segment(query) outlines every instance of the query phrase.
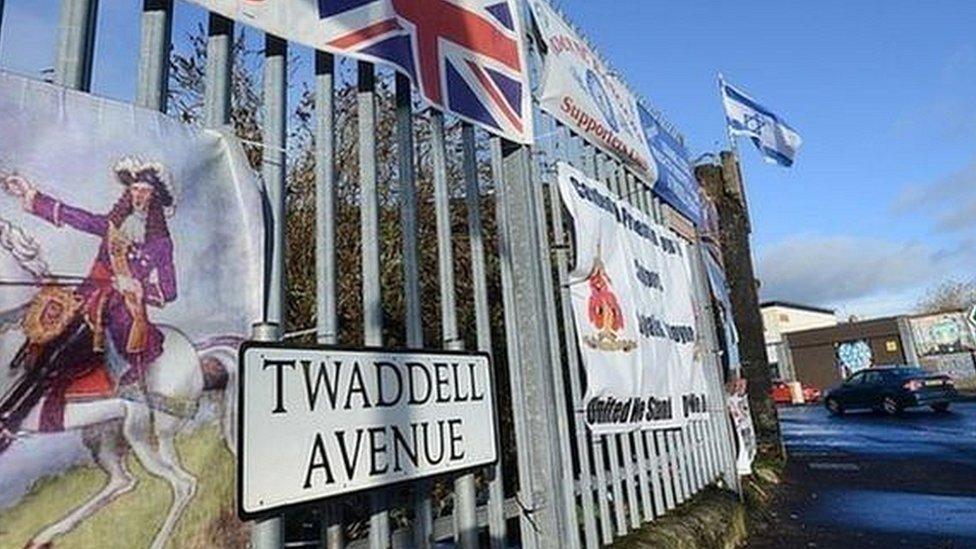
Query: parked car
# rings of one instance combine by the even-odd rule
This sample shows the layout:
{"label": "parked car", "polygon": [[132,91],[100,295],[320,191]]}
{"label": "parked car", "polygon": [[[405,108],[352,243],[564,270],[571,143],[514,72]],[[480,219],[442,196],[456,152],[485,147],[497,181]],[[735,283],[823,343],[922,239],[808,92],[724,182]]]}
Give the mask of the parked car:
{"label": "parked car", "polygon": [[771,397],[775,404],[792,404],[792,393],[790,387],[785,381],[779,380],[773,380],[770,391]]}
{"label": "parked car", "polygon": [[837,415],[853,409],[876,409],[894,415],[909,407],[930,406],[935,412],[945,412],[957,395],[953,382],[949,376],[927,372],[917,367],[893,366],[866,369],[855,373],[842,383],[828,390],[824,399],[824,403],[828,410]]}
{"label": "parked car", "polygon": [[[773,380],[772,382],[770,394],[775,404],[793,404],[792,394],[789,382],[781,380]],[[801,390],[805,404],[819,401],[821,397],[821,393],[820,389],[810,386],[801,386]]]}
{"label": "parked car", "polygon": [[814,403],[820,401],[822,395],[822,391],[818,388],[810,386],[803,386],[802,389],[803,394],[805,403]]}

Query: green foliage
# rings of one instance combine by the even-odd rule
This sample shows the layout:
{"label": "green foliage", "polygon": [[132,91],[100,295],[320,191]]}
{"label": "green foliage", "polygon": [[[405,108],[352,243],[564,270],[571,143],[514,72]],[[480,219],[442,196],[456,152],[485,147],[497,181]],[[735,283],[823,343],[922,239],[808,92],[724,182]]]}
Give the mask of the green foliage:
{"label": "green foliage", "polygon": [[925,295],[916,306],[917,313],[941,313],[945,312],[966,311],[976,303],[976,279],[961,281],[953,279],[947,279],[929,288]]}

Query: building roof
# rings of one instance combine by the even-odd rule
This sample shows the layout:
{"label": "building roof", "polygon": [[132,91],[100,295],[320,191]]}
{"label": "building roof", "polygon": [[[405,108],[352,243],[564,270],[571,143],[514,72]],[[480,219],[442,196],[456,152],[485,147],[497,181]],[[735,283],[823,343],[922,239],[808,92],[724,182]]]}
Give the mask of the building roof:
{"label": "building roof", "polygon": [[836,311],[830,309],[812,306],[786,301],[767,301],[760,303],[760,308],[772,307],[777,306],[787,308],[809,311],[833,315]]}
{"label": "building roof", "polygon": [[789,346],[793,348],[834,343],[858,339],[865,339],[887,337],[900,339],[900,333],[898,323],[900,317],[895,316],[848,322],[843,322],[836,325],[798,331],[787,334],[789,339]]}

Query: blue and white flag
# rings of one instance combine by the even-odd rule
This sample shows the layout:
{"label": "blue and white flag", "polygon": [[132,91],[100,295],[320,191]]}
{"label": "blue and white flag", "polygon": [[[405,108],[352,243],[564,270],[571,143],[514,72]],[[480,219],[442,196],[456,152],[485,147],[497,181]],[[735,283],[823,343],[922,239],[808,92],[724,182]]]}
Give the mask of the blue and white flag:
{"label": "blue and white flag", "polygon": [[732,135],[741,135],[750,137],[753,142],[763,155],[765,160],[787,167],[792,165],[796,153],[802,142],[798,133],[789,126],[775,114],[744,93],[720,79],[721,92],[729,130]]}

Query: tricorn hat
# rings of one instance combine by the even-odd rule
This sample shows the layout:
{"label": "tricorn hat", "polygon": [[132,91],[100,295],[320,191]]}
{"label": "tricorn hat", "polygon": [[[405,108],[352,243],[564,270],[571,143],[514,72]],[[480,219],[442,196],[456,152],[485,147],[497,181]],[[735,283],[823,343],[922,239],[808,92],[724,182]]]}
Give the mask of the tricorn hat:
{"label": "tricorn hat", "polygon": [[144,183],[152,186],[161,205],[165,208],[171,207],[175,201],[170,176],[166,169],[161,163],[147,160],[132,156],[125,156],[115,163],[112,169],[120,182],[127,187],[136,183]]}

